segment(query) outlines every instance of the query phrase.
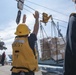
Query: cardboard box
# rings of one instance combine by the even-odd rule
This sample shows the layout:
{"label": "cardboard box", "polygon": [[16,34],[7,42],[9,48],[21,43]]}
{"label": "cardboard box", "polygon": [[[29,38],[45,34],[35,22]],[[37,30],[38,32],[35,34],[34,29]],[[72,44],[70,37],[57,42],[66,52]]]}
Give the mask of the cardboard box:
{"label": "cardboard box", "polygon": [[45,50],[47,51],[43,51],[42,54],[42,59],[45,60],[51,59],[51,53],[49,49],[49,51]]}
{"label": "cardboard box", "polygon": [[48,38],[44,38],[44,42],[42,41],[43,39],[39,42],[41,42],[40,46],[41,46],[42,55],[42,59],[48,60],[46,59],[51,58],[55,60],[59,60],[64,59],[65,45],[65,44],[62,39],[61,41],[61,38],[51,38],[48,42]]}

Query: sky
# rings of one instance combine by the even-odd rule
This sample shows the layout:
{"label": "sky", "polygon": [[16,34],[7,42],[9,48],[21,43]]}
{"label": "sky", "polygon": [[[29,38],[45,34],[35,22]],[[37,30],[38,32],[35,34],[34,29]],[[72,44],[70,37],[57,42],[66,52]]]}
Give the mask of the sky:
{"label": "sky", "polygon": [[[41,20],[42,14],[44,12],[48,14],[48,15],[52,15],[54,21],[57,25],[57,22],[59,22],[59,28],[60,28],[63,35],[66,36],[66,32],[69,18],[69,16],[71,13],[76,11],[74,2],[71,1],[73,0],[25,0],[24,4],[25,4],[23,8],[23,10],[21,10],[21,19],[20,23],[22,22],[22,18],[23,14],[26,14],[27,18],[26,23],[31,30],[31,32],[32,32],[34,24],[35,18],[34,20],[33,14],[35,11],[35,10],[39,11],[40,16],[39,20]],[[1,0],[0,3],[0,39],[5,42],[5,47],[6,45],[7,49],[5,52],[8,54],[12,54],[12,48],[11,46],[14,40],[15,35],[14,34],[16,30],[17,25],[16,23],[16,19],[18,10],[17,5],[17,1],[15,0]],[[43,26],[47,34],[47,35],[51,34],[51,27],[50,29],[51,25],[51,22],[48,22],[46,26],[42,23]],[[39,30],[38,37],[38,41],[40,38],[40,32]],[[0,52],[1,53],[5,50],[1,51]]]}

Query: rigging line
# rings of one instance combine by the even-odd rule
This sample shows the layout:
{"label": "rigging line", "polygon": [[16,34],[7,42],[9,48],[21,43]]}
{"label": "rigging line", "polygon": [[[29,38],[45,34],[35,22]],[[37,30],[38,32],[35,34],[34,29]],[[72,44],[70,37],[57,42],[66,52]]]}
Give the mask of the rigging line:
{"label": "rigging line", "polygon": [[63,27],[64,28],[68,28],[65,26],[63,26],[59,24],[59,26]]}
{"label": "rigging line", "polygon": [[[34,13],[28,10],[29,9],[24,8],[24,9],[33,14]],[[39,18],[43,19],[40,17],[39,17]]]}
{"label": "rigging line", "polygon": [[[26,10],[31,13],[34,14],[32,12],[25,8],[23,9]],[[60,26],[64,28],[68,28],[66,27],[59,24],[59,26]],[[41,18],[40,16],[39,18]],[[49,22],[51,22],[50,20]]]}
{"label": "rigging line", "polygon": [[[25,4],[24,3],[25,6],[35,11],[36,11],[36,10],[29,6]],[[66,23],[68,22],[61,20],[53,18],[56,20],[58,20]],[[38,12],[41,14],[43,13]]]}
{"label": "rigging line", "polygon": [[[65,23],[69,23],[66,21],[62,20],[54,18],[52,18],[58,21],[64,22]],[[50,22],[49,20],[48,22]]]}
{"label": "rigging line", "polygon": [[58,11],[52,9],[39,4],[32,2],[28,0],[26,0],[27,2],[37,5],[42,7],[53,11],[63,15],[65,16],[69,16],[65,14]]}
{"label": "rigging line", "polygon": [[58,20],[63,22],[68,23],[67,21],[61,20],[54,18],[52,19]]}
{"label": "rigging line", "polygon": [[[35,11],[36,11],[36,10],[29,6],[24,4],[25,6]],[[68,22],[58,19],[54,18],[53,19],[63,22],[68,23]],[[41,14],[43,13],[38,12]]]}
{"label": "rigging line", "polygon": [[[31,13],[34,14],[32,12],[25,8],[23,9],[26,10]],[[66,27],[59,24],[59,26],[60,26],[64,28],[68,28]],[[41,18],[40,16],[39,18]],[[49,22],[51,22],[50,20]]]}
{"label": "rigging line", "polygon": [[53,28],[54,36],[55,37],[57,37],[57,31],[55,26],[56,26],[54,22],[52,21],[51,20],[51,24]]}
{"label": "rigging line", "polygon": [[58,34],[59,32],[65,44],[65,41],[62,34],[59,30],[57,26],[54,22],[53,20],[52,22],[55,26],[58,32]]}
{"label": "rigging line", "polygon": [[[36,11],[36,10],[29,6],[25,4],[24,3],[25,6],[35,11]],[[38,12],[41,14],[43,13]]]}
{"label": "rigging line", "polygon": [[25,8],[24,9],[33,14],[32,12]]}
{"label": "rigging line", "polygon": [[29,6],[25,4],[24,3],[25,6],[35,11],[36,11],[36,10]]}
{"label": "rigging line", "polygon": [[40,24],[43,31],[44,29],[44,32],[47,38],[48,38],[48,36],[44,28],[41,23],[40,21]]}
{"label": "rigging line", "polygon": [[[44,38],[44,36],[42,26],[40,21],[40,34],[42,34],[42,38]],[[42,48],[44,51],[44,39],[42,39],[43,46]]]}
{"label": "rigging line", "polygon": [[[68,28],[66,27],[59,24],[59,26],[63,27],[64,28]],[[50,22],[52,21],[47,21]]]}
{"label": "rigging line", "polygon": [[43,27],[42,25],[42,27],[47,37],[48,39],[48,36],[44,28]]}
{"label": "rigging line", "polygon": [[58,25],[64,28],[68,28],[67,27],[60,25]]}
{"label": "rigging line", "polygon": [[[36,10],[29,6],[24,4],[25,6],[35,11],[36,11]],[[59,19],[53,18],[53,19],[63,22],[67,23],[67,22]],[[27,10],[28,11],[30,12],[32,11]],[[38,12],[41,14],[43,13]],[[25,11],[26,9],[24,7]]]}

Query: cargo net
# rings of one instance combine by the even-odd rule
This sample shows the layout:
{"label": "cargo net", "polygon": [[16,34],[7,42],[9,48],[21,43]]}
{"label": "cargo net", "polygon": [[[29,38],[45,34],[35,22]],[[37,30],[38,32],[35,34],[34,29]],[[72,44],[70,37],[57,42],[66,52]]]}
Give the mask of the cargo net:
{"label": "cargo net", "polygon": [[[61,35],[60,31],[58,31],[59,33],[57,34],[60,34],[60,37],[54,36],[56,37],[48,37],[48,35],[45,39],[44,34],[45,30],[43,33],[43,26],[41,24],[41,32],[43,36],[42,40],[41,38],[40,41],[41,55],[41,60],[47,60],[52,59],[56,61],[61,60],[65,59],[64,58],[65,46],[65,41],[62,34]],[[55,27],[57,26],[55,25],[54,25]],[[54,24],[56,23],[51,23]],[[56,29],[58,30],[57,27]],[[57,32],[57,31],[56,30],[56,32]]]}
{"label": "cargo net", "polygon": [[[50,38],[45,38],[40,40],[40,43],[42,56],[41,60],[48,60],[49,59],[60,60],[64,59],[65,45],[65,44],[62,39],[63,38],[56,38],[58,37],[53,38],[49,37]],[[43,41],[44,39],[44,43]]]}

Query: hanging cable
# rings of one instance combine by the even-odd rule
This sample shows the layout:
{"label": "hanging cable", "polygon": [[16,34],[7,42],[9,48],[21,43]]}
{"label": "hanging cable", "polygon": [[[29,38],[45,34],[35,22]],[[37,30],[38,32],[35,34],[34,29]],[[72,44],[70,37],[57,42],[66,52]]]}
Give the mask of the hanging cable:
{"label": "hanging cable", "polygon": [[[65,23],[69,23],[65,21],[59,19],[53,18],[54,19],[58,21],[64,22]],[[25,4],[24,3],[25,6],[33,10],[33,11],[37,11],[36,10],[29,6]],[[31,13],[32,13],[32,12],[24,8],[26,10]],[[38,12],[41,14],[43,13]],[[49,20],[49,22],[50,22],[50,21]]]}
{"label": "hanging cable", "polygon": [[32,12],[25,8],[24,9],[33,14]]}
{"label": "hanging cable", "polygon": [[61,14],[65,16],[69,16],[65,14],[60,12],[47,7],[41,5],[30,1],[29,0],[25,0],[28,2],[36,5],[47,9],[55,12]]}
{"label": "hanging cable", "polygon": [[[24,3],[25,6],[33,10],[33,11],[37,11],[36,10],[29,6],[25,4]],[[53,19],[63,22],[67,23],[67,22],[59,19],[53,18]],[[41,14],[43,13],[38,12]]]}
{"label": "hanging cable", "polygon": [[[36,10],[29,6],[24,4],[25,6],[35,11],[36,11]],[[58,19],[54,18],[53,19],[63,22],[68,23],[68,22]],[[41,14],[43,13],[38,12]]]}
{"label": "hanging cable", "polygon": [[[26,10],[31,13],[34,14],[32,12],[25,8],[23,9]],[[60,26],[64,28],[67,28],[65,26],[59,25]],[[57,20],[60,21],[62,20]],[[47,21],[50,22],[52,21]],[[53,19],[55,19],[54,17]],[[65,23],[67,23],[66,21]],[[41,17],[40,16],[40,18],[41,18]],[[63,22],[64,22],[64,21],[63,20]]]}
{"label": "hanging cable", "polygon": [[[42,60],[48,60],[51,59],[50,45],[49,45],[49,42],[47,40],[50,38],[47,35],[40,21],[40,34],[42,34],[42,39],[41,39],[41,51],[42,51]],[[46,37],[47,40],[45,41],[45,38],[44,38],[44,33],[45,33]],[[47,54],[45,55],[45,52],[48,52],[48,55]],[[46,41],[47,41],[47,42]],[[48,49],[48,50],[47,50]]]}
{"label": "hanging cable", "polygon": [[25,6],[35,11],[36,11],[36,10],[29,6],[25,4],[24,3]]}
{"label": "hanging cable", "polygon": [[60,33],[60,38],[61,36],[65,44],[65,41],[62,34],[58,28],[53,20],[52,21],[52,22],[55,26],[58,32],[59,35]]}
{"label": "hanging cable", "polygon": [[41,23],[40,21],[40,26],[41,30],[44,30],[44,32],[47,38],[48,38],[48,36],[46,32]]}
{"label": "hanging cable", "polygon": [[69,22],[61,20],[54,18],[53,19],[63,22],[67,23]]}
{"label": "hanging cable", "polygon": [[65,41],[60,29],[59,30],[59,26],[58,28],[59,24],[58,22],[56,27],[58,31],[58,36],[59,34],[60,38],[61,36],[65,44]]}
{"label": "hanging cable", "polygon": [[[25,8],[23,9],[26,10],[31,13],[34,14],[32,12]],[[66,27],[59,24],[59,26],[63,27],[64,28],[68,28]],[[52,21],[47,21],[50,22]],[[41,18],[41,17],[40,16],[40,18]],[[65,23],[66,23],[66,22],[65,21]]]}
{"label": "hanging cable", "polygon": [[[53,32],[54,30],[54,34],[56,35],[56,33],[58,33],[62,39],[65,45],[65,41],[61,32],[60,33],[60,29],[57,27],[58,23],[57,26],[53,20],[53,18],[51,19],[52,21],[51,22],[51,26],[53,26],[53,30],[51,29]],[[59,41],[57,37],[58,37],[58,36],[54,36],[55,41],[55,45],[54,43],[56,50],[55,48],[56,52],[56,56],[57,54],[56,59],[52,58],[58,63],[59,62],[58,59],[59,61],[58,52],[59,49],[58,48],[58,43]],[[57,30],[58,32],[55,31]],[[56,28],[56,29],[55,30],[55,28]]]}

